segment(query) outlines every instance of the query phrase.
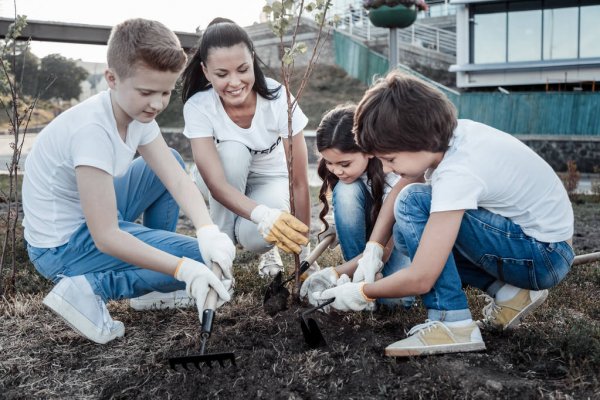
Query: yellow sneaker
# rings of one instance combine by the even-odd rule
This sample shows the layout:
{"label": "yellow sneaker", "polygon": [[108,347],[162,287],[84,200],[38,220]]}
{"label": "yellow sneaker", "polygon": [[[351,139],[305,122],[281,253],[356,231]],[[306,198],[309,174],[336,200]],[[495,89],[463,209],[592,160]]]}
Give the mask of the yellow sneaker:
{"label": "yellow sneaker", "polygon": [[478,326],[473,322],[464,327],[450,327],[439,321],[428,321],[424,323],[417,325],[410,330],[407,338],[396,342],[385,348],[385,356],[396,357],[402,357],[463,352],[480,351],[486,349]]}
{"label": "yellow sneaker", "polygon": [[478,324],[481,327],[489,327],[504,330],[511,329],[517,326],[523,318],[531,313],[546,300],[548,294],[548,290],[535,291],[524,289],[520,289],[518,293],[508,301],[500,302],[487,295],[484,295],[485,299],[488,304],[484,307],[482,312],[484,317]]}

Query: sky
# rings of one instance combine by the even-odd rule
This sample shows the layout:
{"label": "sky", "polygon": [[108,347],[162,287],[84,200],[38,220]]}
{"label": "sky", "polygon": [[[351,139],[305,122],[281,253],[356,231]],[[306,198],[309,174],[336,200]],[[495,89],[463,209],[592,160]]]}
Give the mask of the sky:
{"label": "sky", "polygon": [[[84,24],[112,26],[124,20],[137,17],[158,20],[174,31],[195,32],[198,27],[205,28],[212,19],[219,16],[230,18],[242,26],[248,26],[259,20],[262,7],[266,4],[266,0],[101,0],[16,0],[17,13],[33,20],[68,22]],[[58,53],[68,58],[94,62],[105,62],[106,46],[68,44],[44,42],[32,42],[31,46],[32,52],[41,58],[52,53]],[[0,17],[14,18],[14,0],[0,0]]]}

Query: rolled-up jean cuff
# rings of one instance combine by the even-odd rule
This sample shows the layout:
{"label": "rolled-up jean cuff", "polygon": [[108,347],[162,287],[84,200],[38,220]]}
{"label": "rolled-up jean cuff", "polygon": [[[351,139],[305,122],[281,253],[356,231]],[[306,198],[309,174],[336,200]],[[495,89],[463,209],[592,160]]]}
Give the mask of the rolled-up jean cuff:
{"label": "rolled-up jean cuff", "polygon": [[433,321],[450,322],[460,321],[472,318],[471,313],[469,309],[453,310],[444,310],[428,309],[428,319]]}
{"label": "rolled-up jean cuff", "polygon": [[491,296],[494,297],[500,288],[505,285],[505,282],[499,281],[500,280],[495,280],[489,287],[485,289],[486,293]]}
{"label": "rolled-up jean cuff", "polygon": [[90,284],[94,293],[99,296],[105,304],[110,300],[111,300],[104,291],[102,287],[99,283],[97,279],[97,277],[95,273],[89,273],[84,275],[84,276]]}

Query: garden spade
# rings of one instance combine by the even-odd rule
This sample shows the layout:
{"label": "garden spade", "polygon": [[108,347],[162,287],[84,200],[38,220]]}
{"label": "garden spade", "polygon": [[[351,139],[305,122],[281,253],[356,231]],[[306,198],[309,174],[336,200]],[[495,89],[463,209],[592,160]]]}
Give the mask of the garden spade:
{"label": "garden spade", "polygon": [[[268,286],[264,296],[263,303],[265,306],[273,298],[277,296],[279,297],[283,296],[286,300],[289,295],[289,291],[285,288],[285,284],[291,281],[295,278],[295,274],[283,281],[282,278],[281,272],[279,272]],[[299,270],[299,275],[301,275],[308,270],[308,269],[325,250],[325,249],[335,242],[336,236],[335,231],[332,231],[325,237],[318,244],[308,256],[306,259],[301,262]]]}
{"label": "garden spade", "polygon": [[[188,370],[188,364],[194,365],[197,369],[201,369],[201,365],[204,364],[212,368],[213,363],[218,363],[221,367],[225,367],[228,360],[235,367],[235,357],[232,352],[220,353],[211,353],[205,354],[205,350],[208,339],[211,335],[216,305],[218,298],[217,292],[211,289],[206,300],[202,318],[200,353],[186,356],[170,358],[169,363],[171,367],[176,370],[177,365],[181,365],[184,369]],[[217,263],[213,263],[212,270],[219,279],[221,278],[221,270]]]}
{"label": "garden spade", "polygon": [[335,298],[331,298],[316,306],[309,309],[301,314],[300,321],[302,331],[305,341],[310,348],[314,348],[323,347],[327,345],[327,344],[317,323],[313,318],[307,317],[307,315],[335,301]]}

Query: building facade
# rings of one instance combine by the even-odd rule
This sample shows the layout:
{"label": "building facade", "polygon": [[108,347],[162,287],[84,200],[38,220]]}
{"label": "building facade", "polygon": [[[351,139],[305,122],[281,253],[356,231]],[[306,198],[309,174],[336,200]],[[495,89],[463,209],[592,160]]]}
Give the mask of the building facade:
{"label": "building facade", "polygon": [[544,88],[548,91],[600,90],[600,0],[517,0],[501,1],[479,0],[451,0],[451,5],[456,6],[457,24],[457,60],[450,70],[457,73],[457,86],[464,88],[503,87],[511,86]]}

